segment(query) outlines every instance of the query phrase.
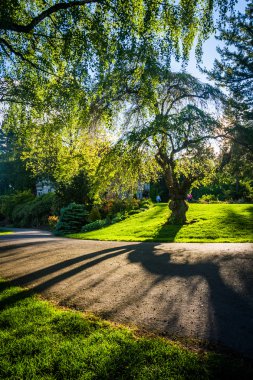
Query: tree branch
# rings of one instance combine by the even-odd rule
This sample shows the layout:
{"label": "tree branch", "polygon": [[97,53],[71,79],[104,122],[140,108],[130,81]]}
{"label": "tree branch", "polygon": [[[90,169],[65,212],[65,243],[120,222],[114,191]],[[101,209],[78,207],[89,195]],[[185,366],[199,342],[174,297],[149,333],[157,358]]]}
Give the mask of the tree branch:
{"label": "tree branch", "polygon": [[28,63],[33,67],[48,74],[50,74],[49,72],[41,68],[42,67],[38,65],[33,62],[27,58],[21,53],[15,50],[9,42],[3,38],[0,37],[0,44],[6,53],[8,55],[9,55],[5,48],[6,46],[9,50],[9,51],[17,56],[22,60]]}
{"label": "tree branch", "polygon": [[30,23],[26,25],[21,25],[14,22],[7,21],[1,20],[0,23],[0,29],[4,30],[13,31],[21,33],[29,33],[40,23],[46,18],[51,16],[53,14],[61,10],[65,10],[73,7],[85,5],[95,3],[100,3],[103,1],[101,0],[82,0],[78,1],[72,1],[68,3],[58,3],[50,7],[39,14],[38,16],[34,17]]}

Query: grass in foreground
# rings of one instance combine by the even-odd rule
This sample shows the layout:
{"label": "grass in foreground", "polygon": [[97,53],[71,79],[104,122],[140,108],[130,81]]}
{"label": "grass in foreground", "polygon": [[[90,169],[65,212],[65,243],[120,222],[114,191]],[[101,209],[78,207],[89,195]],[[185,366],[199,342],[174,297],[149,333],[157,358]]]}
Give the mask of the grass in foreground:
{"label": "grass in foreground", "polygon": [[1,305],[0,322],[0,379],[7,379],[98,379],[122,379],[141,379],[145,380],[152,379],[244,379],[252,378],[253,371],[249,364],[245,364],[244,359],[238,359],[211,352],[199,353],[190,351],[178,344],[159,338],[135,337],[133,332],[126,328],[113,326],[91,315],[84,315],[78,312],[62,310],[30,294],[27,290],[16,287],[12,287],[7,283],[0,280],[0,301]]}
{"label": "grass in foreground", "polygon": [[186,242],[253,242],[253,205],[249,204],[190,204],[189,210],[187,214],[188,225],[180,226],[165,225],[169,215],[168,204],[159,204],[146,211],[136,215],[134,215],[123,221],[96,231],[68,235],[68,237],[83,239],[131,241]]}

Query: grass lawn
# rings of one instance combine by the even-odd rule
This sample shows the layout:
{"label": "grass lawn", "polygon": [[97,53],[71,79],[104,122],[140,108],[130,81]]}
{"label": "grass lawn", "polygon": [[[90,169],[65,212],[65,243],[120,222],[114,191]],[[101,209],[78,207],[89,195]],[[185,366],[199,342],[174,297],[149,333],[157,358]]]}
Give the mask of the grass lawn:
{"label": "grass lawn", "polygon": [[11,234],[12,232],[12,231],[4,229],[5,228],[0,228],[0,236],[8,234]]}
{"label": "grass lawn", "polygon": [[134,215],[123,221],[96,231],[68,235],[68,237],[83,239],[133,241],[183,242],[253,242],[253,204],[191,204],[187,214],[188,224],[181,226],[170,226],[165,224],[169,215],[168,204],[157,204],[148,210],[136,215]]}
{"label": "grass lawn", "polygon": [[179,344],[161,338],[138,336],[131,330],[125,327],[116,326],[90,315],[58,308],[34,295],[28,290],[10,286],[7,282],[0,280],[0,379],[58,379],[62,380],[93,379],[100,380],[161,379],[246,379],[253,378],[253,368],[242,359],[212,352],[194,351],[184,347]]}

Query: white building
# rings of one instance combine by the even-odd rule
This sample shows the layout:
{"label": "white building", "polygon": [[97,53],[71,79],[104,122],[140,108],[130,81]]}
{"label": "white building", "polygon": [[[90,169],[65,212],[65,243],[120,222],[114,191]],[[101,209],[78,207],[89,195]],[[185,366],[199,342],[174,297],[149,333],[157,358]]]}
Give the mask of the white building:
{"label": "white building", "polygon": [[53,183],[49,180],[43,179],[45,180],[39,180],[36,184],[36,195],[39,196],[50,193],[50,192],[54,192],[55,190]]}
{"label": "white building", "polygon": [[148,196],[149,198],[150,190],[150,183],[139,183],[138,188],[136,193],[137,199],[143,199],[141,198]]}

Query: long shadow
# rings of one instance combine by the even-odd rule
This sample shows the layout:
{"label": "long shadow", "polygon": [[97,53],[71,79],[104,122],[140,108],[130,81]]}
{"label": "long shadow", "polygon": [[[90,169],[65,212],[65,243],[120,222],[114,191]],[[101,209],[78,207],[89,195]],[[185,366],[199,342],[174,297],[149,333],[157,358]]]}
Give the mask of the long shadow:
{"label": "long shadow", "polygon": [[175,240],[175,238],[183,226],[184,225],[171,225],[167,223],[166,223],[159,229],[158,233],[154,236],[154,240],[158,242],[174,242]]}
{"label": "long shadow", "polygon": [[[129,251],[129,246],[125,246],[121,247],[111,248],[76,257],[72,259],[66,260],[39,270],[35,271],[23,276],[18,277],[8,282],[8,286],[13,285],[19,285],[24,286],[28,285],[34,281],[42,279],[42,278],[51,274],[55,274],[55,276],[35,286],[31,289],[22,292],[22,299],[34,293],[38,293],[42,292],[56,284],[61,282],[81,272],[83,272],[87,269],[98,264],[103,261],[120,255]],[[0,302],[0,309],[10,305],[17,301],[17,297],[16,296],[11,296],[4,300]],[[81,263],[90,259],[94,259],[79,266],[69,269],[69,267],[75,264]],[[68,271],[58,274],[57,273],[58,271],[66,269],[68,267]]]}
{"label": "long shadow", "polygon": [[232,209],[228,209],[227,208],[225,217],[226,223],[227,225],[231,225],[231,235],[233,234],[233,230],[237,229],[235,230],[242,231],[244,227],[245,228],[249,231],[251,230],[252,236],[253,238],[253,206],[245,209],[249,214],[249,215],[242,214],[239,212],[237,212]]}
{"label": "long shadow", "polygon": [[[0,257],[10,256],[11,254],[10,255],[9,251],[15,251],[13,254],[16,254],[16,251],[18,249],[27,248],[36,246],[41,245],[45,245],[52,244],[52,240],[43,240],[45,241],[39,240],[41,241],[24,242],[20,241],[19,243],[5,245],[1,245],[0,248]],[[9,253],[5,255],[2,255],[3,252],[4,254],[7,252]]]}
{"label": "long shadow", "polygon": [[76,264],[81,263],[90,259],[95,259],[68,271],[68,272],[58,275],[54,278],[49,281],[43,283],[41,290],[44,290],[48,287],[54,284],[72,276],[100,262],[112,257],[116,256],[125,252],[125,247],[120,247],[118,248],[111,248],[91,253],[88,253],[84,255],[75,257],[76,258],[65,260],[60,262],[20,277],[16,278],[15,281],[18,284],[22,285],[26,285],[32,282],[54,273],[69,267]]}

